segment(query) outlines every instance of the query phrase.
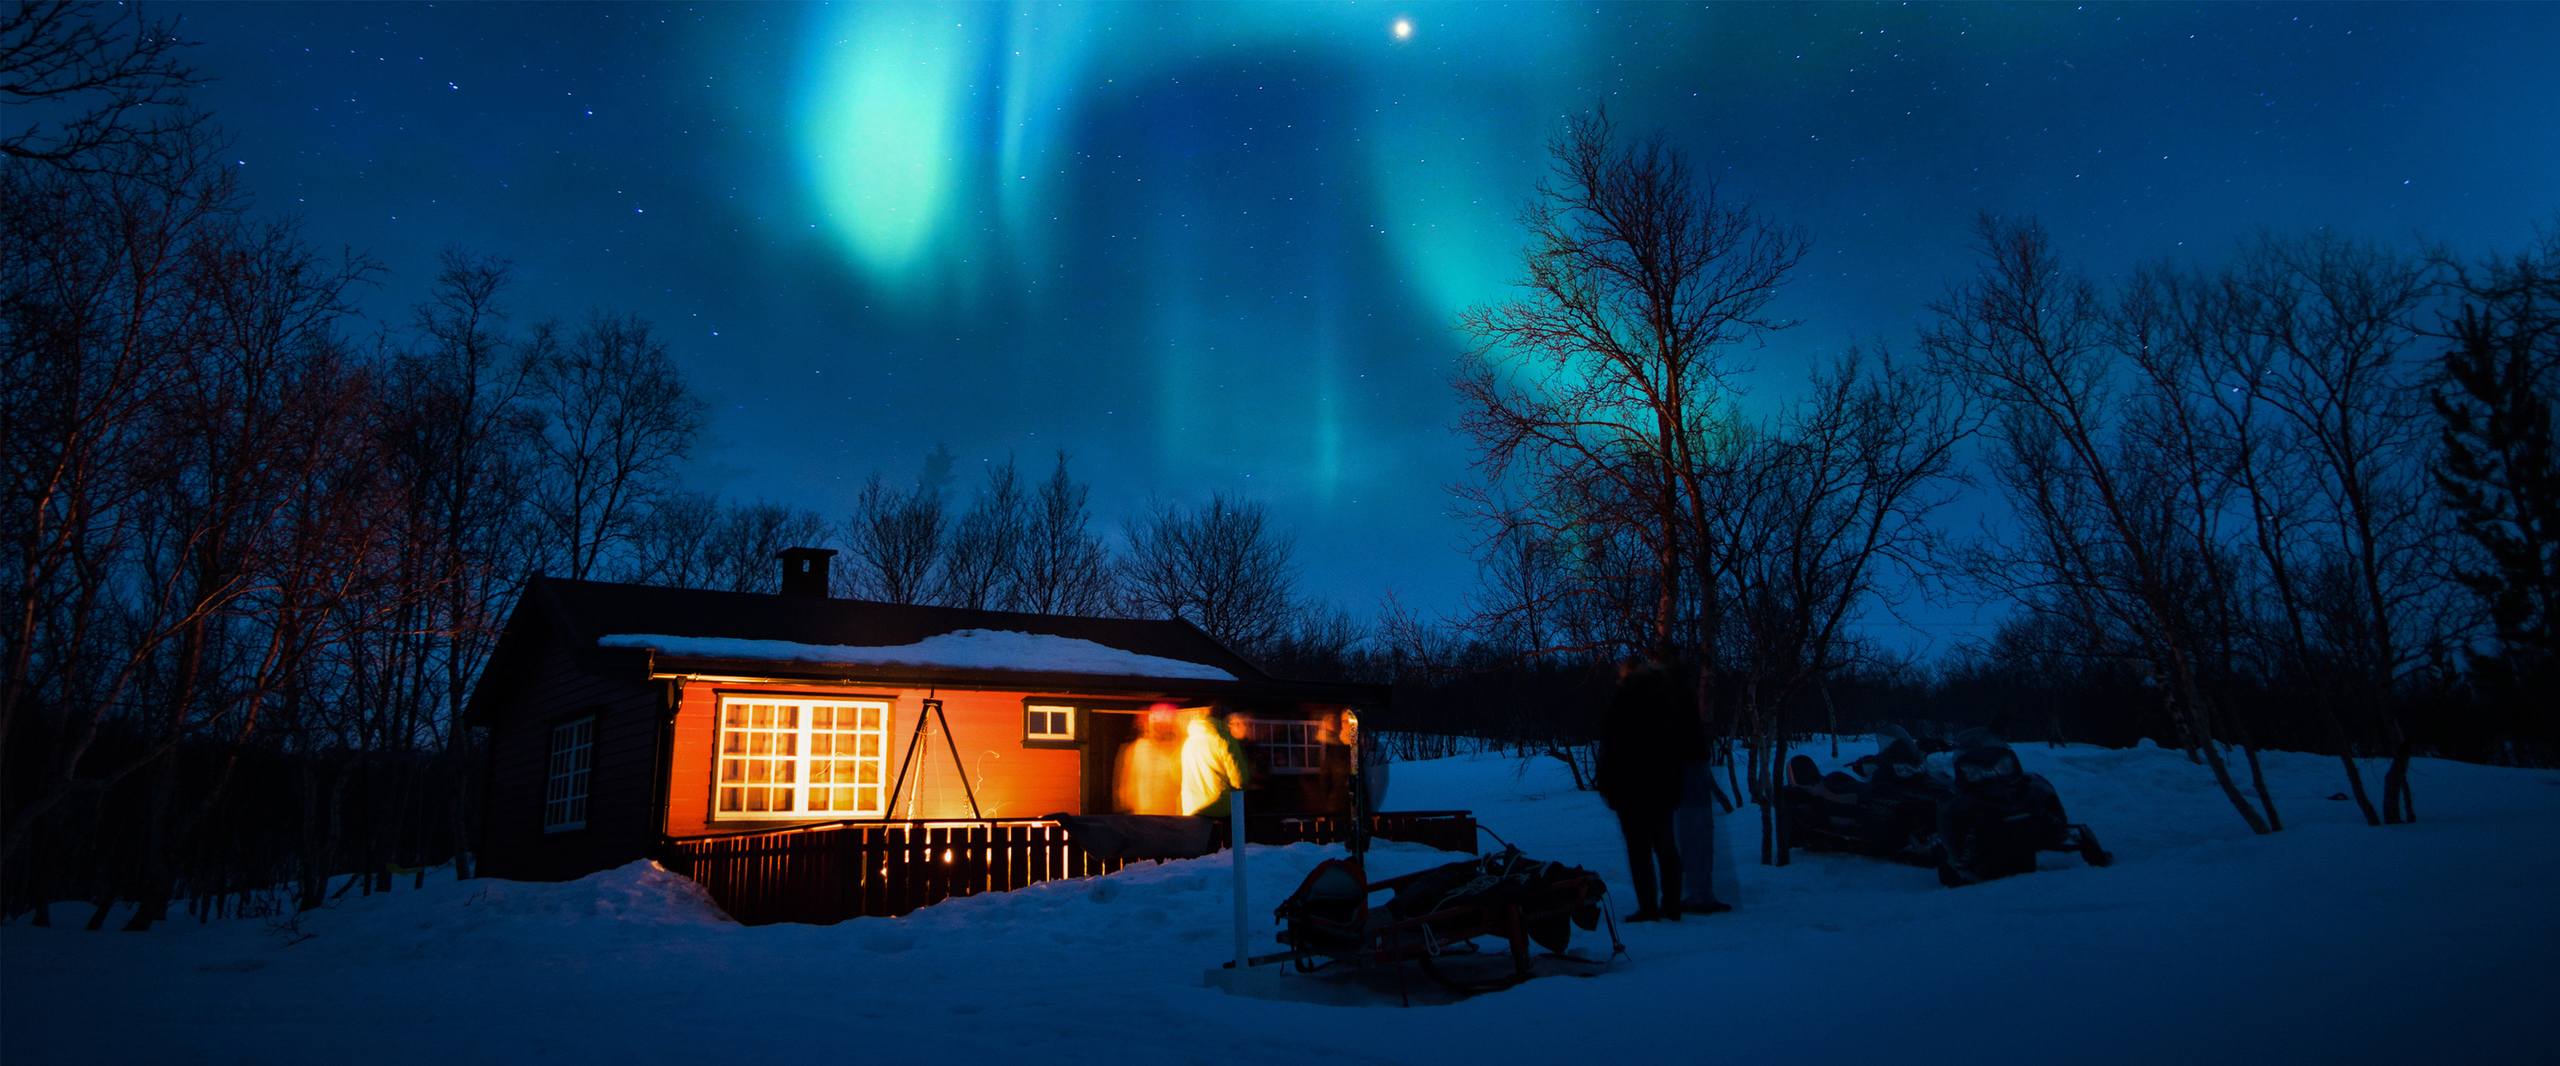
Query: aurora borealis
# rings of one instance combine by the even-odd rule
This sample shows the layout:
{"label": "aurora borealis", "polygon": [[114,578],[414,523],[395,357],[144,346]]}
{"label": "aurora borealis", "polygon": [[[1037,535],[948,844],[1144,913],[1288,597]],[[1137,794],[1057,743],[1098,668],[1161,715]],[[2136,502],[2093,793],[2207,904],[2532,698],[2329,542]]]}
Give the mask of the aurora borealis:
{"label": "aurora borealis", "polygon": [[2506,248],[2560,207],[2560,6],[1116,5],[725,6],[202,6],[183,11],[214,108],[261,206],[300,213],[313,236],[370,252],[388,268],[366,311],[385,325],[402,322],[449,244],[516,260],[520,318],[627,309],[655,318],[715,415],[693,485],[842,512],[867,473],[911,471],[936,443],[974,464],[1011,455],[1035,469],[1066,448],[1106,527],[1154,494],[1187,499],[1221,488],[1263,498],[1298,535],[1305,587],[1365,614],[1389,588],[1428,611],[1455,609],[1474,573],[1446,486],[1467,476],[1446,371],[1465,351],[1450,322],[1461,307],[1501,296],[1522,239],[1514,221],[1562,115],[1603,102],[1630,129],[1662,129],[1733,194],[1810,230],[1816,250],[1784,299],[1804,325],[1749,357],[1772,392],[1851,342],[1906,346],[1925,302],[1966,263],[1965,224],[1979,208],[2040,214],[2074,260],[2110,272],[2156,257],[2208,257],[2257,230],[2328,225],[2373,238]]}

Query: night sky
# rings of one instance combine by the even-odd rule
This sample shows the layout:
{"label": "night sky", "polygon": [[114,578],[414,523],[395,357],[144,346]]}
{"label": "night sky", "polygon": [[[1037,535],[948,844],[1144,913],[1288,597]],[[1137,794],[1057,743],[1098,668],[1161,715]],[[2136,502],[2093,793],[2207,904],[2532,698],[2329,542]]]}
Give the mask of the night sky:
{"label": "night sky", "polygon": [[[1783,299],[1805,324],[1751,355],[1763,404],[1846,344],[1881,340],[1908,352],[1926,301],[1969,265],[1965,226],[1979,208],[2041,215],[2067,255],[2103,273],[2161,256],[2212,259],[2253,231],[2328,225],[2376,239],[2512,248],[2560,202],[2560,6],[1698,6],[1646,5],[667,7],[352,4],[181,8],[214,109],[260,207],[299,214],[316,244],[366,251],[388,269],[364,300],[370,328],[404,325],[446,246],[514,259],[521,318],[628,309],[653,318],[714,414],[692,487],[843,512],[870,471],[908,477],[937,442],[961,457],[959,492],[1008,454],[1036,474],[1066,448],[1107,528],[1155,494],[1188,501],[1220,488],[1263,499],[1298,538],[1305,588],[1367,615],[1387,588],[1426,611],[1454,611],[1473,582],[1472,535],[1446,489],[1467,474],[1447,372],[1465,349],[1450,322],[1464,305],[1500,298],[1519,261],[1517,216],[1563,116],[1602,102],[1630,129],[1663,129],[1727,190],[1811,231],[1817,249]],[[1908,644],[1941,647],[1983,624],[1968,606],[1918,609]]]}

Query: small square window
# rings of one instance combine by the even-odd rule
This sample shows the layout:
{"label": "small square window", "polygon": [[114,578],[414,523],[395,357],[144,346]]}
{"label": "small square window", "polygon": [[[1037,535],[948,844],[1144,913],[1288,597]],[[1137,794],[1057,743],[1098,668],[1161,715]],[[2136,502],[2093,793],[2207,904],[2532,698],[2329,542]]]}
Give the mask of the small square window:
{"label": "small square window", "polygon": [[1075,726],[1075,708],[1071,705],[1034,703],[1025,706],[1025,741],[1055,744],[1071,744],[1077,740]]}

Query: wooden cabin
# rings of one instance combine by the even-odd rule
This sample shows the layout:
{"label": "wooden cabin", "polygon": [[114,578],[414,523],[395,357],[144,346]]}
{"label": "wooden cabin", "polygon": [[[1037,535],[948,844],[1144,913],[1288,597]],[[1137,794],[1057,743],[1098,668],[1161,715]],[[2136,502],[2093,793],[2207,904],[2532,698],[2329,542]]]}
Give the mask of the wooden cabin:
{"label": "wooden cabin", "polygon": [[[876,603],[828,597],[828,551],[794,548],[782,553],[783,593],[751,594],[542,578],[529,582],[474,692],[467,722],[488,732],[479,865],[488,876],[561,880],[649,856],[697,878],[740,920],[818,920],[901,912],[942,897],[1109,870],[1123,861],[1077,848],[1050,815],[1169,814],[1167,727],[1218,710],[1251,767],[1247,807],[1253,840],[1336,839],[1348,831],[1357,715],[1386,705],[1385,687],[1275,679],[1185,621],[1089,618]],[[1382,834],[1472,850],[1473,822],[1447,812],[1381,816]]]}

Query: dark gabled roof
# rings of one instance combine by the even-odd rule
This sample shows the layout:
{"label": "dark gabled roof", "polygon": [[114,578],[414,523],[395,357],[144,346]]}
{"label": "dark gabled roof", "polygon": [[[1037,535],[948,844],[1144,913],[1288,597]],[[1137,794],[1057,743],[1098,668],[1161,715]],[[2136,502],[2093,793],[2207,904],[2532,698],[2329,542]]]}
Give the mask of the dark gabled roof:
{"label": "dark gabled roof", "polygon": [[[993,682],[1068,690],[1123,691],[1220,691],[1368,703],[1383,700],[1383,687],[1288,681],[1271,677],[1187,621],[1078,617],[771,594],[715,591],[537,577],[529,582],[473,698],[473,720],[483,722],[489,700],[501,697],[508,678],[527,667],[544,639],[597,670],[651,662],[661,672],[726,673],[820,680],[960,684]],[[994,670],[791,661],[598,647],[598,637],[635,634],[790,642],[794,644],[879,647],[914,644],[940,635],[971,629],[1027,633],[1090,641],[1120,651],[1214,667],[1234,676],[1234,681],[1203,681],[1132,675],[1059,674],[1038,669]]]}
{"label": "dark gabled roof", "polygon": [[817,645],[887,646],[912,644],[930,637],[966,629],[1025,632],[1087,640],[1121,650],[1217,667],[1248,681],[1264,677],[1258,669],[1186,621],[1097,618],[885,603],[859,600],[688,589],[537,577],[528,587],[527,598],[545,597],[568,637],[583,647],[608,634],[648,634],[783,641]]}

